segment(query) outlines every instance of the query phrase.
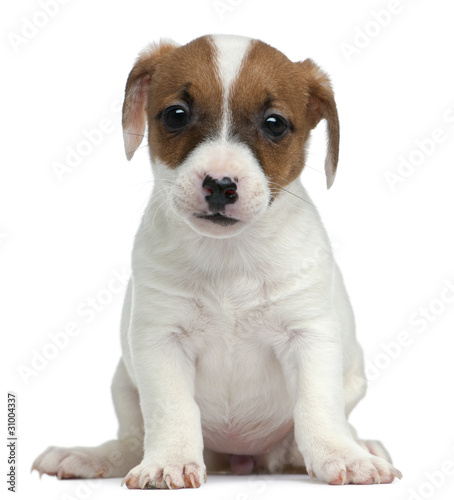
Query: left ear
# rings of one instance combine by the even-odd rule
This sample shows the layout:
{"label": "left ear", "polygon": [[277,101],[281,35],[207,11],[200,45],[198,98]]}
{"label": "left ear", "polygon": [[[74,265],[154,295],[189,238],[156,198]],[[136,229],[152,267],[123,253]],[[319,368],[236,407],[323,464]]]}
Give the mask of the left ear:
{"label": "left ear", "polygon": [[339,123],[337,109],[335,102],[334,95],[330,80],[327,74],[321,70],[319,66],[310,59],[307,59],[302,62],[297,63],[301,68],[308,86],[309,100],[307,106],[307,115],[311,129],[315,127],[321,119],[326,119],[327,123],[327,153],[325,161],[325,170],[328,190],[332,185],[335,178],[338,161],[339,149]]}

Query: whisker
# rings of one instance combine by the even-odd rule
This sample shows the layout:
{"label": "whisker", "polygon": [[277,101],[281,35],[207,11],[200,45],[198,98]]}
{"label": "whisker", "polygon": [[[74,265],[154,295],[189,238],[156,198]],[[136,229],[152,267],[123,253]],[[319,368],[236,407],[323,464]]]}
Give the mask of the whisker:
{"label": "whisker", "polygon": [[284,188],[282,188],[282,190],[303,201],[311,206],[315,208],[315,205],[314,205],[310,202],[301,197],[290,191]]}
{"label": "whisker", "polygon": [[[301,205],[297,204],[297,200],[295,200],[292,198],[289,199],[288,197],[284,198],[285,203],[286,203],[293,207],[297,208]],[[271,190],[271,194],[273,195],[277,195],[282,191],[280,190]]]}
{"label": "whisker", "polygon": [[310,166],[306,164],[305,163],[304,168],[308,168],[317,172],[323,175],[325,175],[325,172],[316,168]]}
{"label": "whisker", "polygon": [[158,193],[157,195],[151,197],[149,202],[149,206],[151,207],[162,200],[164,198],[168,195],[167,194],[166,192],[162,193]]}
{"label": "whisker", "polygon": [[132,135],[136,136],[145,137],[145,135],[144,134],[140,134],[128,132],[123,131],[123,134]]}
{"label": "whisker", "polygon": [[152,226],[156,231],[157,229],[154,224],[155,220],[156,217],[158,213],[160,208],[168,201],[168,194],[166,191],[164,198],[165,198],[163,202],[155,209],[155,212],[152,221]]}
{"label": "whisker", "polygon": [[153,195],[153,193],[149,192],[147,197],[142,207],[141,214],[142,214],[142,216],[146,209],[151,207],[161,200],[165,193],[161,194],[162,193],[158,193],[158,195]]}
{"label": "whisker", "polygon": [[175,184],[178,182],[172,179],[162,179],[152,178],[152,179],[145,181],[140,182],[131,184],[128,185],[133,186],[148,184],[154,184],[156,180],[157,181],[161,181],[170,183]]}
{"label": "whisker", "polygon": [[[169,202],[166,212],[166,218],[169,217],[169,212],[170,210],[173,214],[173,216],[177,216],[176,206],[175,208],[174,204],[170,203]],[[178,204],[178,200],[174,200],[176,201],[176,204]]]}
{"label": "whisker", "polygon": [[130,155],[128,154],[133,154],[139,150],[144,149],[142,148],[148,147],[148,143],[139,147],[133,151],[127,152],[123,154],[126,156]]}
{"label": "whisker", "polygon": [[274,184],[276,186],[280,189],[286,192],[310,205],[315,208],[315,204],[314,206],[312,203],[298,195],[286,189],[282,186],[277,183],[270,181],[270,184]]}

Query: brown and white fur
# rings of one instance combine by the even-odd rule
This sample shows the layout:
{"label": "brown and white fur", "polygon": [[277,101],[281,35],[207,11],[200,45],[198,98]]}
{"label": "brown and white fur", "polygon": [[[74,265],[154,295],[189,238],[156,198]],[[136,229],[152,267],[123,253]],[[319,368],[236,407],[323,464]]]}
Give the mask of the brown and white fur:
{"label": "brown and white fur", "polygon": [[[34,461],[33,469],[62,478],[123,477],[128,488],[167,488],[199,487],[206,479],[206,473],[303,471],[331,484],[357,484],[388,483],[402,475],[391,464],[390,456],[378,441],[360,441],[346,418],[366,392],[362,351],[355,337],[354,319],[343,281],[318,214],[300,182],[310,132],[322,118],[327,122],[328,150],[325,166],[328,188],[333,182],[338,161],[339,128],[336,107],[329,77],[311,60],[293,63],[280,52],[260,41],[236,36],[204,36],[182,47],[166,41],[143,50],[128,77],[123,113],[126,153],[129,160],[142,141],[148,123],[148,141],[154,176],[154,190],[136,236],[132,259],[132,275],[126,295],[121,325],[122,355],[111,389],[119,424],[118,438],[93,448],[50,448]],[[208,202],[214,190],[204,182],[209,177],[216,188],[227,177],[233,187],[219,206]]]}

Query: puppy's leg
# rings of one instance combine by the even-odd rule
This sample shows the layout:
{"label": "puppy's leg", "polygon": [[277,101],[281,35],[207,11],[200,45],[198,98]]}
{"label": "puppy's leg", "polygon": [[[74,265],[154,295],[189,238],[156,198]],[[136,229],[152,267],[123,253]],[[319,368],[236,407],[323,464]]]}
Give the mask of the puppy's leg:
{"label": "puppy's leg", "polygon": [[[352,410],[365,394],[367,385],[367,381],[365,376],[362,349],[357,345],[357,353],[347,372],[344,375],[345,413],[346,411],[347,418]],[[392,460],[388,452],[380,441],[374,440],[363,440],[359,438],[354,428],[350,423],[350,428],[352,435],[355,439],[363,448],[373,455],[384,459],[392,464]]]}
{"label": "puppy's leg", "polygon": [[276,473],[292,473],[307,474],[304,459],[298,447],[294,437],[293,428],[283,439],[272,447],[269,452],[263,455],[255,457],[257,465],[257,472]]}
{"label": "puppy's leg", "polygon": [[142,460],[143,432],[143,425],[137,391],[134,387],[127,373],[122,360],[120,360],[112,384],[112,394],[115,408],[119,423],[118,439],[106,442],[96,447],[75,447],[71,448],[51,447],[42,453],[35,461],[32,468],[41,474],[56,475],[59,479],[67,478],[123,477],[130,468],[138,464]]}
{"label": "puppy's leg", "polygon": [[130,328],[129,341],[144,422],[144,457],[141,463],[130,471],[123,481],[130,488],[171,488],[198,487],[206,481],[206,470],[203,459],[203,444],[200,411],[194,399],[195,369],[196,353],[193,349],[193,342],[188,341],[191,333],[184,330],[181,326],[193,312],[190,301],[173,296],[167,296],[163,292],[151,289],[145,284],[142,289],[139,284],[134,284],[132,314]]}
{"label": "puppy's leg", "polygon": [[290,393],[295,400],[294,417],[295,439],[302,454],[309,473],[331,484],[366,484],[391,482],[401,475],[387,460],[369,453],[356,441],[347,422],[343,381],[343,359],[341,339],[337,318],[328,316],[305,320],[300,329],[294,332],[289,342],[277,349],[277,355],[281,360]]}
{"label": "puppy's leg", "polygon": [[[289,473],[308,474],[303,457],[299,450],[292,431],[283,439],[278,443],[265,455],[254,457],[257,465],[256,472],[281,473]],[[357,437],[356,430],[350,425],[352,434],[359,445],[366,451],[374,456],[382,458],[392,464],[391,457],[380,441],[371,440],[362,440]]]}
{"label": "puppy's leg", "polygon": [[[276,473],[287,472],[294,473],[307,474],[304,459],[297,446],[293,430],[278,443],[266,454],[256,458],[259,471],[262,467],[265,472]],[[351,411],[362,398],[366,391],[367,382],[364,374],[362,352],[358,345],[357,355],[353,360],[348,370],[344,375],[344,387],[345,413],[347,418]],[[353,426],[349,424],[350,430],[353,437],[362,448],[373,455],[380,457],[392,463],[391,459],[387,451],[379,441],[363,440],[359,439]]]}

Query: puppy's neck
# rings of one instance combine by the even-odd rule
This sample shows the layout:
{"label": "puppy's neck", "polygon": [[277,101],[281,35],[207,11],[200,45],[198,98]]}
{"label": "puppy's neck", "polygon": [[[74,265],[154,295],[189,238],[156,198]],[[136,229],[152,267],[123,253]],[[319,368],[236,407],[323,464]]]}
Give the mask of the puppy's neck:
{"label": "puppy's neck", "polygon": [[154,191],[144,215],[141,228],[137,235],[135,247],[142,255],[145,251],[152,259],[170,267],[178,265],[206,270],[212,268],[218,271],[222,269],[226,272],[242,272],[246,269],[252,269],[263,266],[272,261],[275,268],[280,267],[276,262],[284,260],[288,254],[298,253],[297,247],[301,247],[314,226],[314,218],[318,219],[318,213],[298,178],[275,198],[261,219],[253,223],[237,235],[227,238],[216,238],[199,234],[174,212],[165,197],[166,186],[157,180]]}

